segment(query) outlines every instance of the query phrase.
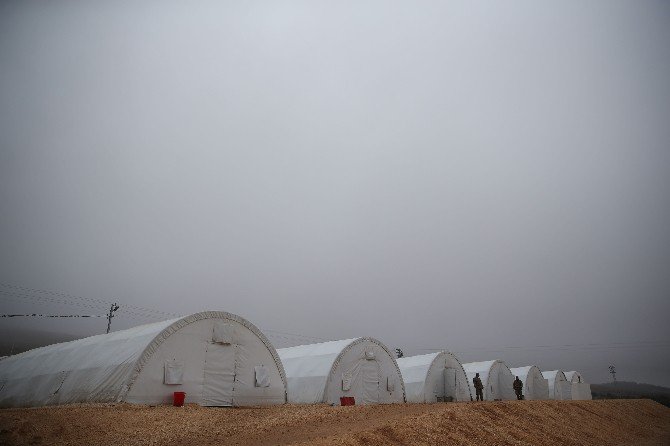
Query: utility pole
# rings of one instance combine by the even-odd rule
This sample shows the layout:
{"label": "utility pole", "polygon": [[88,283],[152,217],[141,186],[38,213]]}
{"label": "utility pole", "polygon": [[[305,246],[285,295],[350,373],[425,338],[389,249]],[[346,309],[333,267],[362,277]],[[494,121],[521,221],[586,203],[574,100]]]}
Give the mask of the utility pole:
{"label": "utility pole", "polygon": [[114,316],[114,314],[113,313],[119,309],[119,307],[117,303],[115,303],[110,306],[110,308],[109,312],[107,316],[108,320],[107,330],[106,333],[110,333],[111,324],[111,320]]}
{"label": "utility pole", "polygon": [[612,376],[613,377],[613,381],[616,385],[616,370],[614,365],[610,365],[609,368],[609,372]]}

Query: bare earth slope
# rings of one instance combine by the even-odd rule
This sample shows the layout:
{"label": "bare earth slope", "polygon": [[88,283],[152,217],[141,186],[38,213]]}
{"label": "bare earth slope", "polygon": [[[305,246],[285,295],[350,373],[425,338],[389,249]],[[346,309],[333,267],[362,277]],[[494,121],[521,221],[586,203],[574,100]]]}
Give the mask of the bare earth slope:
{"label": "bare earth slope", "polygon": [[64,444],[109,445],[212,445],[216,444],[257,445],[431,445],[440,443],[466,445],[670,445],[670,409],[648,400],[602,400],[598,401],[534,401],[482,403],[419,404],[343,407],[290,405],[262,408],[229,409],[188,406],[183,408],[118,405],[85,405],[45,408],[0,410],[0,444],[17,445]]}

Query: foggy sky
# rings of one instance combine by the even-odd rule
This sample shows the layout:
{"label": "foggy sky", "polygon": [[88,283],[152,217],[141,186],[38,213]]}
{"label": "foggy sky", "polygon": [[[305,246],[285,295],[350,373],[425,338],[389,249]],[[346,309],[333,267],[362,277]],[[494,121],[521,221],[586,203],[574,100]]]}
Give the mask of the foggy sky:
{"label": "foggy sky", "polygon": [[[21,1],[0,3],[0,282],[181,314],[214,308],[239,314],[261,328],[325,339],[373,336],[412,355],[450,348],[464,361],[502,359],[512,366],[537,364],[543,369],[581,370],[590,382],[607,381],[607,365],[616,364],[619,378],[670,386],[670,5],[660,1],[510,1],[169,2],[145,1]],[[0,293],[0,312],[105,313],[108,304],[77,300],[91,307],[58,304]],[[43,329],[82,336],[104,332],[105,320],[4,320],[0,320],[0,330]],[[118,330],[153,320],[142,315],[120,312],[112,327]],[[309,338],[275,337],[277,346],[309,342]]]}

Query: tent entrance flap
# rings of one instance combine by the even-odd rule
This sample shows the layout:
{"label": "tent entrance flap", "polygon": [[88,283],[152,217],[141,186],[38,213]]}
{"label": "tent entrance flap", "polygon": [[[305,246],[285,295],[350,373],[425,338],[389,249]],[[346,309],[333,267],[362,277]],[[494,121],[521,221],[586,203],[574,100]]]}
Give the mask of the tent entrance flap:
{"label": "tent entrance flap", "polygon": [[232,344],[207,343],[204,368],[203,396],[202,397],[203,405],[208,406],[232,406],[233,402],[236,366],[236,346]]}
{"label": "tent entrance flap", "polygon": [[556,383],[555,395],[555,399],[560,400],[572,400],[571,390],[572,384],[566,381],[560,381]]}
{"label": "tent entrance flap", "polygon": [[379,393],[380,371],[378,362],[375,360],[363,360],[361,366],[361,370],[363,389],[363,404],[376,404],[380,402]]}
{"label": "tent entrance flap", "polygon": [[456,380],[457,376],[456,373],[456,369],[452,368],[444,368],[444,392],[442,401],[449,402],[456,400],[456,392],[457,384]]}

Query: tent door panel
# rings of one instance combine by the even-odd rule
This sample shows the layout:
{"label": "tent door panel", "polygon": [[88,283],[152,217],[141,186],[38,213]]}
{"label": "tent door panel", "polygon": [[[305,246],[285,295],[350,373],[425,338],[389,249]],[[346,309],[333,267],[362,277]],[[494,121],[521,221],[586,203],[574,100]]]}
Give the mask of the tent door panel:
{"label": "tent door panel", "polygon": [[444,384],[443,401],[448,402],[453,402],[456,398],[456,370],[453,368],[444,368]]}
{"label": "tent door panel", "polygon": [[560,381],[556,383],[557,389],[556,395],[556,399],[561,400],[572,400],[571,393],[571,383],[566,381]]}
{"label": "tent door panel", "polygon": [[233,401],[235,380],[236,364],[236,348],[234,344],[226,344],[211,343],[207,345],[204,368],[204,377],[202,401],[204,406],[233,406]]}
{"label": "tent door panel", "polygon": [[541,377],[536,376],[532,384],[532,393],[529,388],[528,396],[533,399],[546,399],[548,396],[548,384],[547,380]]}
{"label": "tent door panel", "polygon": [[374,404],[379,403],[379,393],[380,371],[378,362],[375,360],[364,360],[362,363],[361,372],[363,388],[363,404]]}

